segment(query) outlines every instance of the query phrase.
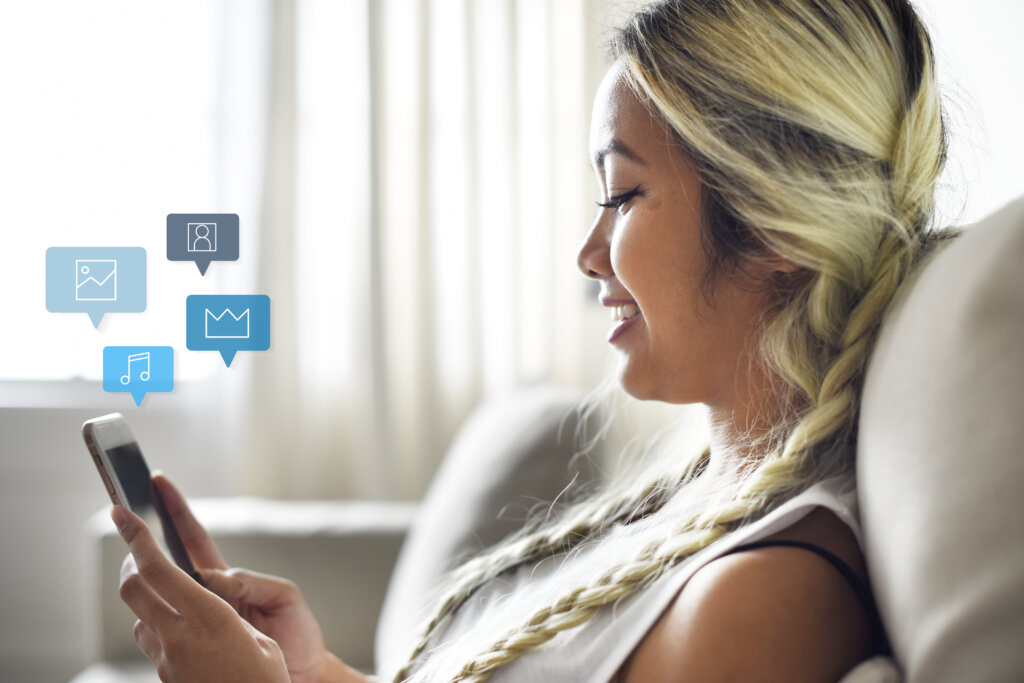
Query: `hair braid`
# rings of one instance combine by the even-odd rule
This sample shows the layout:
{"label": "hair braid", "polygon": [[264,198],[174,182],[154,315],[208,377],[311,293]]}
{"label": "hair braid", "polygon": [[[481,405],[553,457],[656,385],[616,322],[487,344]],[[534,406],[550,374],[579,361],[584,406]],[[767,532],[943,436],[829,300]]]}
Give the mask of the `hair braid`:
{"label": "hair braid", "polygon": [[705,450],[699,457],[683,470],[681,475],[658,473],[650,477],[644,486],[625,490],[613,488],[608,490],[605,495],[578,504],[565,511],[560,524],[532,532],[526,528],[514,537],[504,541],[495,548],[472,559],[460,566],[451,577],[446,591],[434,601],[438,606],[434,615],[422,629],[422,635],[402,668],[393,678],[396,683],[409,675],[414,664],[429,644],[437,628],[482,585],[504,572],[526,562],[572,547],[582,540],[594,536],[601,530],[621,521],[643,516],[661,507],[674,491],[702,465],[706,463],[709,452]]}
{"label": "hair braid", "polygon": [[[647,545],[633,561],[610,568],[589,585],[578,587],[562,595],[553,604],[538,611],[526,623],[492,645],[487,651],[467,662],[452,679],[458,681],[485,681],[494,671],[526,651],[549,641],[559,633],[579,626],[594,617],[601,607],[628,595],[639,586],[650,582],[673,564],[701,549],[727,532],[726,525],[724,524],[698,532],[696,536],[684,534],[672,536],[677,545],[667,546],[661,543]],[[748,511],[732,508],[733,515],[744,515]]]}
{"label": "hair braid", "polygon": [[945,163],[947,155],[947,141],[943,111],[936,93],[937,88],[934,71],[934,54],[928,33],[906,0],[896,0],[894,9],[905,32],[906,49],[911,56],[911,62],[919,66],[919,72],[907,77],[906,106],[893,144],[890,163],[892,193],[898,215],[915,231],[923,230],[932,213],[934,185]]}

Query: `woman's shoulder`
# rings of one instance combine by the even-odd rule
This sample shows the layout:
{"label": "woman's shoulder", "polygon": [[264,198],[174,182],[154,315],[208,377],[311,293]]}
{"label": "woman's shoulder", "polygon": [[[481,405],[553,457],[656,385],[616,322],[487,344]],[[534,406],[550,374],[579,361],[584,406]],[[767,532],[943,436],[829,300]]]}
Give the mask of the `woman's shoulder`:
{"label": "woman's shoulder", "polygon": [[[777,545],[726,554],[709,562],[694,573],[620,670],[620,682],[652,680],[652,672],[681,671],[691,680],[749,680],[771,671],[774,679],[794,681],[836,679],[870,654],[871,619],[846,579],[818,554],[790,546]],[[818,506],[791,525],[759,540],[763,541],[795,541],[817,545],[842,560],[863,580],[867,569],[856,538],[849,526],[827,507]]]}

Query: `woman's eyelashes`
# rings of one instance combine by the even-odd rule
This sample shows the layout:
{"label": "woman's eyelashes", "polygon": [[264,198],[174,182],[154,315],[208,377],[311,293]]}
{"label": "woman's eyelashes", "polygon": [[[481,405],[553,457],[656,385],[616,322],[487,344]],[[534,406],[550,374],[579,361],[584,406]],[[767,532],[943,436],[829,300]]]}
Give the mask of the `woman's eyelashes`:
{"label": "woman's eyelashes", "polygon": [[599,207],[616,209],[623,206],[631,199],[636,196],[644,194],[640,188],[640,184],[631,189],[617,195],[611,196],[607,202],[595,202]]}

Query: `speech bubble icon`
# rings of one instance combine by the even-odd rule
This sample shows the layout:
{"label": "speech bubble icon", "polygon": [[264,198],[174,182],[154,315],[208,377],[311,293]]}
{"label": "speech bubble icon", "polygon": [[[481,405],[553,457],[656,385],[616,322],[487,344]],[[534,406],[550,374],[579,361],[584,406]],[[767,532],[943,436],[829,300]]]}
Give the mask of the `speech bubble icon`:
{"label": "speech bubble icon", "polygon": [[214,350],[220,352],[225,363],[229,368],[237,351],[244,350],[267,350],[270,345],[270,298],[265,295],[189,295],[186,300],[186,347],[191,350]]}
{"label": "speech bubble icon", "polygon": [[239,219],[237,214],[196,214],[168,214],[166,227],[167,245],[167,259],[173,261],[194,261],[199,269],[200,273],[204,275],[212,261],[233,261],[238,259],[239,249]]}
{"label": "speech bubble icon", "polygon": [[103,348],[103,390],[107,392],[129,392],[138,407],[148,392],[171,392],[174,386],[173,357],[173,348],[169,346],[108,346]]}
{"label": "speech bubble icon", "polygon": [[146,280],[147,266],[145,249],[138,247],[49,247],[46,252],[46,309],[51,312],[85,312],[97,328],[107,312],[143,312],[146,308]]}

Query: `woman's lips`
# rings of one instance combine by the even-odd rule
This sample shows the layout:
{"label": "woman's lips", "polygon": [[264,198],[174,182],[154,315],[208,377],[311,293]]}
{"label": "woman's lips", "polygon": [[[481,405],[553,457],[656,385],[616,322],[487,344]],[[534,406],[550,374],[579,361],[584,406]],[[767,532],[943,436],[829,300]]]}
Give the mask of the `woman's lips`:
{"label": "woman's lips", "polygon": [[641,317],[638,307],[634,304],[629,304],[624,306],[617,306],[612,309],[613,319],[619,319],[618,323],[609,333],[607,340],[610,344],[619,337]]}

